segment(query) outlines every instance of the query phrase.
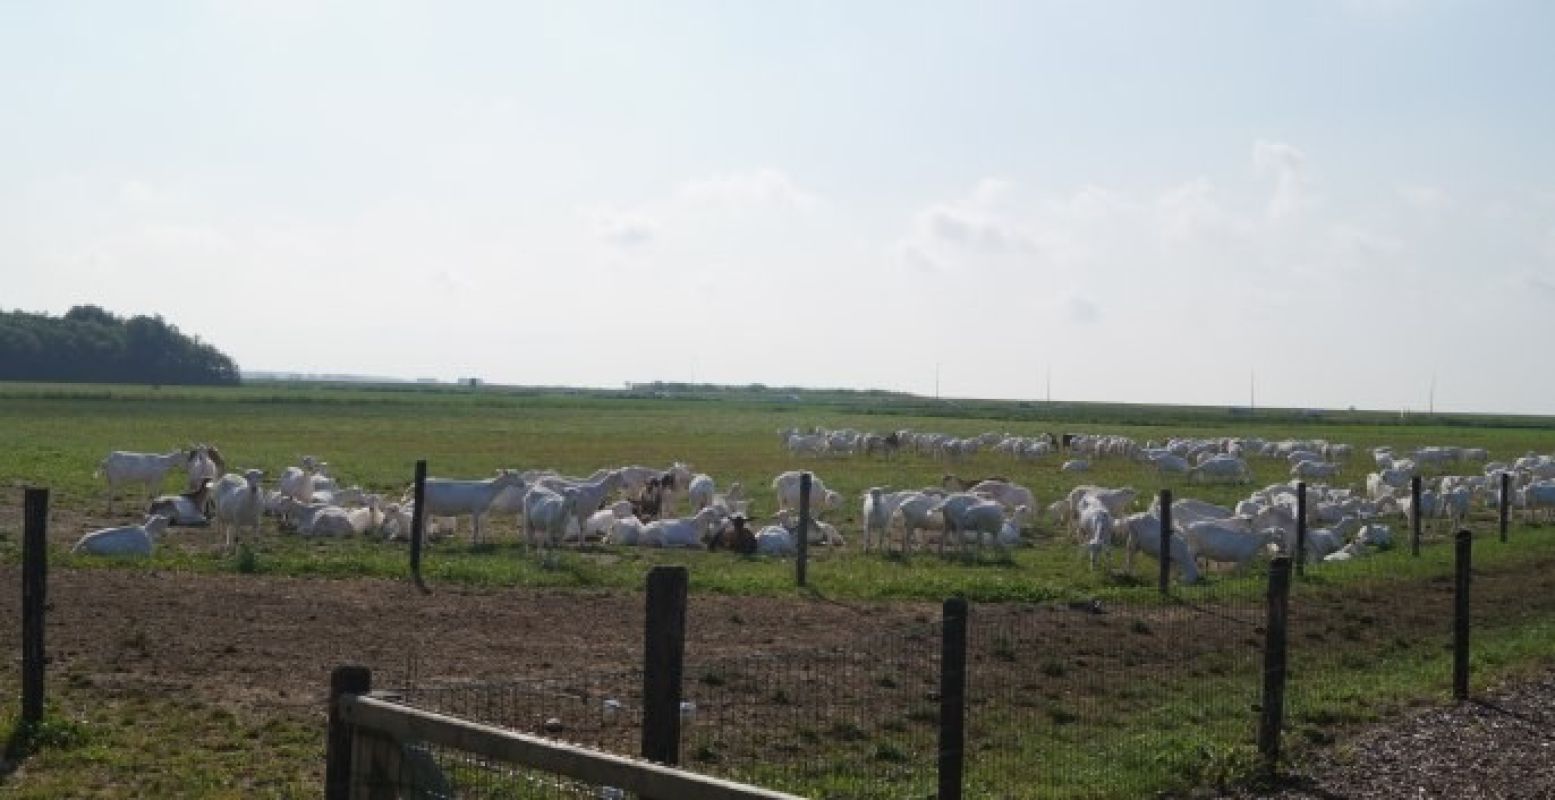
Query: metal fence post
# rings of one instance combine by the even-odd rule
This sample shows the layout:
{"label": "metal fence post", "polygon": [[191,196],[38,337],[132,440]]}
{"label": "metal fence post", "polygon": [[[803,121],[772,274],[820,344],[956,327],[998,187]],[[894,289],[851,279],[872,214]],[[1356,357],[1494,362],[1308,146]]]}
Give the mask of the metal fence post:
{"label": "metal fence post", "polygon": [[1421,515],[1421,494],[1422,480],[1419,475],[1411,477],[1411,555],[1418,557],[1420,553],[1421,528],[1422,524]]}
{"label": "metal fence post", "polygon": [[946,599],[943,604],[942,652],[941,656],[940,717],[938,752],[938,800],[961,800],[964,768],[966,668],[966,655],[968,632],[968,603],[963,597]]}
{"label": "metal fence post", "polygon": [[1298,576],[1304,576],[1304,567],[1307,533],[1307,488],[1305,482],[1301,480],[1297,486],[1297,508],[1295,562],[1295,571]]}
{"label": "metal fence post", "polygon": [[1159,493],[1160,518],[1159,563],[1158,590],[1163,596],[1169,594],[1170,572],[1170,539],[1172,531],[1172,491],[1167,488],[1162,488]]}
{"label": "metal fence post", "polygon": [[1261,710],[1258,738],[1258,749],[1263,758],[1265,771],[1272,775],[1277,768],[1283,716],[1287,661],[1287,627],[1291,565],[1289,556],[1280,556],[1272,560],[1267,595],[1267,615]]}
{"label": "metal fence post", "polygon": [[424,582],[421,569],[424,540],[424,523],[425,513],[424,508],[425,486],[427,462],[424,458],[415,463],[414,498],[415,511],[413,515],[411,527],[410,567],[415,585],[425,593],[430,593]]}
{"label": "metal fence post", "polygon": [[641,742],[641,756],[651,761],[670,765],[679,764],[680,724],[688,571],[684,566],[658,566],[649,571],[647,582],[643,686],[643,724]]}
{"label": "metal fence post", "polygon": [[1470,596],[1471,566],[1473,537],[1470,529],[1457,532],[1455,546],[1454,642],[1454,657],[1453,682],[1455,699],[1462,701],[1467,699],[1469,694]]}
{"label": "metal fence post", "polygon": [[22,698],[21,723],[29,729],[42,721],[44,713],[45,677],[45,617],[47,586],[47,535],[49,490],[45,488],[27,488],[24,494],[24,522],[22,592]]}
{"label": "metal fence post", "polygon": [[371,691],[371,672],[367,667],[347,665],[336,667],[331,673],[330,681],[326,749],[326,765],[325,792],[326,800],[349,800],[351,793],[353,741],[353,730],[340,718],[339,701],[343,695],[365,695]]}
{"label": "metal fence post", "polygon": [[1499,494],[1499,535],[1502,544],[1508,541],[1509,507],[1511,498],[1510,485],[1510,473],[1503,470],[1500,477]]}
{"label": "metal fence post", "polygon": [[796,561],[796,585],[804,588],[807,584],[808,540],[808,530],[810,526],[810,503],[812,488],[812,475],[808,472],[803,472],[800,477],[800,509],[796,547],[797,556]]}

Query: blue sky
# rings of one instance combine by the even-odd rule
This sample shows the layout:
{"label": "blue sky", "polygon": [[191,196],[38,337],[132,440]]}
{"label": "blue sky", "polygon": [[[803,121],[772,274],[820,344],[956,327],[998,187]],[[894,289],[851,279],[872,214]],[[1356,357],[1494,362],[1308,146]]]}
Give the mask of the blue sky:
{"label": "blue sky", "polygon": [[231,353],[243,367],[601,386],[656,379],[932,390],[936,363],[946,396],[1041,397],[1051,370],[1054,398],[1219,404],[1244,402],[1253,371],[1261,404],[1422,409],[1434,373],[1438,409],[1555,413],[1555,372],[1537,367],[1555,297],[1555,65],[1546,41],[1555,24],[1555,4],[1410,0],[1292,3],[519,3],[253,2],[216,3],[11,3],[0,5],[0,267],[3,307],[55,312],[89,301],[122,313],[157,312]]}

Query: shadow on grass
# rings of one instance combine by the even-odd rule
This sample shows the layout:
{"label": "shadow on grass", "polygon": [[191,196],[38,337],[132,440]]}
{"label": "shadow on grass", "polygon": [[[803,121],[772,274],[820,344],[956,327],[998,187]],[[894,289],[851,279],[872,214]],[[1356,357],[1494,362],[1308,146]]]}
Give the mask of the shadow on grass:
{"label": "shadow on grass", "polygon": [[32,750],[32,726],[18,720],[13,725],[7,737],[3,753],[0,757],[0,785],[4,784],[16,770],[20,767]]}
{"label": "shadow on grass", "polygon": [[44,748],[68,749],[84,745],[87,739],[87,731],[78,723],[46,717],[37,723],[28,723],[19,719],[14,722],[7,736],[0,762],[0,785],[4,784],[31,755]]}

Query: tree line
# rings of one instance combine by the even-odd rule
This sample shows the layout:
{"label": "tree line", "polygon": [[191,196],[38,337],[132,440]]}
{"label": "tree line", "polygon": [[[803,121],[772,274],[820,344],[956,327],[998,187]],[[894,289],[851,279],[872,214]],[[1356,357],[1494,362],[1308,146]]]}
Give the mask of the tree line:
{"label": "tree line", "polygon": [[195,337],[187,336],[158,316],[119,317],[93,304],[73,307],[62,317],[16,311],[0,311],[0,380],[60,381],[157,384],[236,385],[241,381],[237,365],[230,357]]}

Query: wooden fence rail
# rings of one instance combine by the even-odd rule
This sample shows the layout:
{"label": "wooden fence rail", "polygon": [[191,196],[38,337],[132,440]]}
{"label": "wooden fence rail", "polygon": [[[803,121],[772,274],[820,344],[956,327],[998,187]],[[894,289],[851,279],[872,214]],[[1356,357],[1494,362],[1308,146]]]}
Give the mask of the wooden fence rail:
{"label": "wooden fence rail", "polygon": [[610,786],[640,796],[679,798],[683,800],[799,800],[798,796],[751,786],[507,730],[430,711],[405,706],[371,695],[342,694],[336,701],[339,721],[349,726],[356,745],[347,752],[353,752],[353,761],[365,761],[350,765],[352,788],[347,797],[372,797],[375,777],[392,782],[394,757],[381,758],[374,753],[388,744],[397,753],[399,743],[416,743],[452,749],[495,761],[576,779],[597,786]]}

